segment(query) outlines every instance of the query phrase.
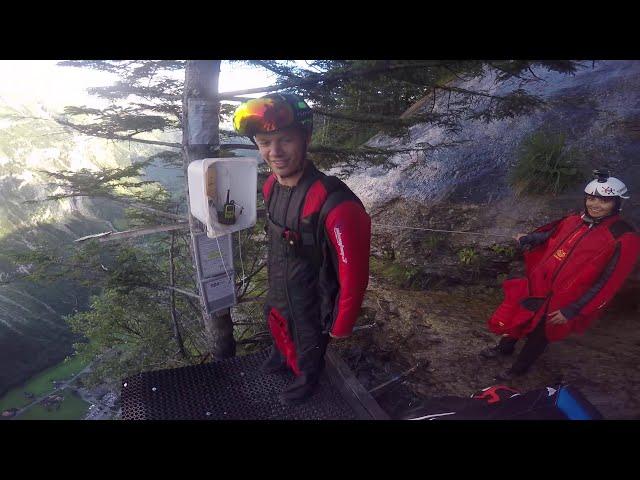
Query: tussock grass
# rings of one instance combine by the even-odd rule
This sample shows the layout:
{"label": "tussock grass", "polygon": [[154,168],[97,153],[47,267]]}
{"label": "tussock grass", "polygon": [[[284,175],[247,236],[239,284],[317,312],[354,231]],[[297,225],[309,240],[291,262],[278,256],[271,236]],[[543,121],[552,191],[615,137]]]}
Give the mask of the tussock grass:
{"label": "tussock grass", "polygon": [[570,187],[586,179],[583,163],[580,153],[575,149],[565,147],[565,134],[555,134],[541,131],[533,134],[523,141],[520,147],[517,165],[510,175],[509,179],[511,184],[518,195],[527,194],[551,194],[555,195],[561,193]]}

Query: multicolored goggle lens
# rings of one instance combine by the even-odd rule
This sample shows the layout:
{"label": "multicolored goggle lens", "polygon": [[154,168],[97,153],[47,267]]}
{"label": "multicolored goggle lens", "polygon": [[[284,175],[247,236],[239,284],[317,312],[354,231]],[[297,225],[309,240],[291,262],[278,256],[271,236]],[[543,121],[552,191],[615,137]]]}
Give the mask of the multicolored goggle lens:
{"label": "multicolored goggle lens", "polygon": [[235,130],[241,135],[252,136],[258,133],[268,133],[289,127],[294,123],[295,115],[291,106],[286,102],[271,98],[259,98],[250,100],[239,106],[234,115],[233,121]]}

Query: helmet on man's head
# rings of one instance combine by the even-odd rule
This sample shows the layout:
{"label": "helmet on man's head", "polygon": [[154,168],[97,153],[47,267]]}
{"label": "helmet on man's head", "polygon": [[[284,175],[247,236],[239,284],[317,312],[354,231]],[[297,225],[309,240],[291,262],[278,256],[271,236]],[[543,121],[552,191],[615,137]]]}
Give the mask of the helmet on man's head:
{"label": "helmet on man's head", "polygon": [[594,179],[585,187],[584,191],[587,195],[606,197],[619,197],[622,199],[628,199],[629,197],[627,188],[622,181],[614,177],[609,176],[609,171],[602,169],[593,170]]}
{"label": "helmet on man's head", "polygon": [[236,132],[252,139],[257,133],[273,133],[286,128],[297,126],[303,129],[306,133],[311,134],[313,127],[313,113],[308,104],[298,95],[286,93],[275,93],[258,98],[250,100],[240,105],[234,113],[233,122]]}

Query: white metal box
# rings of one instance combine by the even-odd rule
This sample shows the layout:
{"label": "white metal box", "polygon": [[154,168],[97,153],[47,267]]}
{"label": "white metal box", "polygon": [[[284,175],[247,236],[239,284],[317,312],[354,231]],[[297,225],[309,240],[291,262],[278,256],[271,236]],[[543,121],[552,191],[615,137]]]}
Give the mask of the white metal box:
{"label": "white metal box", "polygon": [[[191,214],[206,225],[208,238],[213,238],[251,227],[256,224],[257,187],[257,159],[244,157],[231,157],[229,158],[208,158],[191,162],[188,167],[188,186],[189,190]],[[234,222],[230,224],[225,224],[225,212],[229,212],[234,209]],[[233,208],[224,208],[232,203]]]}

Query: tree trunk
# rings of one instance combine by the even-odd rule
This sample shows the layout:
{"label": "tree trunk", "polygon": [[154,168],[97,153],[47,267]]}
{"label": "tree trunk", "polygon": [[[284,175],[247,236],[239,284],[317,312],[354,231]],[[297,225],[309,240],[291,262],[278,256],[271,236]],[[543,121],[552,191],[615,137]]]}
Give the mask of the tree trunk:
{"label": "tree trunk", "polygon": [[[183,161],[185,185],[188,181],[188,165],[192,161],[214,156],[219,150],[219,115],[218,82],[221,60],[207,60],[205,61],[187,61],[183,99]],[[200,284],[200,291],[201,309],[208,343],[207,347],[214,359],[230,358],[235,355],[236,345],[233,336],[233,325],[229,308],[212,314],[207,314],[204,308],[204,295]],[[189,210],[188,214],[192,245],[194,244],[194,235],[202,230],[200,223],[192,216],[190,210],[188,185],[185,186],[186,199]],[[196,102],[201,108],[193,108]],[[195,270],[195,258],[192,258],[194,263]],[[194,247],[191,252],[196,252]]]}

